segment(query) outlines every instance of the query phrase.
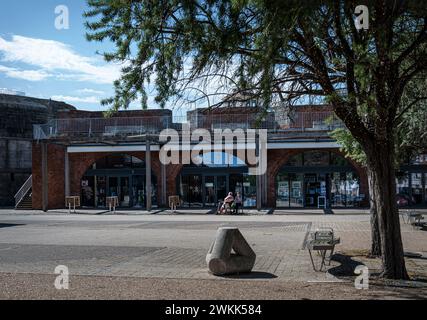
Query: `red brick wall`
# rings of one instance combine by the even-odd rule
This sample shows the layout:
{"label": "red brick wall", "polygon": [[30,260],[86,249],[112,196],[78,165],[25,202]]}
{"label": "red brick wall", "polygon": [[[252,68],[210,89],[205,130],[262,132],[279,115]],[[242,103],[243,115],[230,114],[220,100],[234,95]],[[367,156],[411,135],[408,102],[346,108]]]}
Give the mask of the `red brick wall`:
{"label": "red brick wall", "polygon": [[42,209],[42,198],[41,185],[42,187],[41,180],[42,182],[41,175],[41,146],[38,142],[33,142],[32,151],[32,205],[33,209]]}
{"label": "red brick wall", "polygon": [[[64,171],[64,165],[65,147],[63,146],[52,144],[48,144],[47,154],[48,158],[48,209],[64,208],[65,196]],[[41,144],[34,142],[33,145],[32,170],[33,177],[32,182],[33,183],[32,190],[32,201],[34,209],[42,209],[42,191],[41,160],[42,159],[41,152]]]}

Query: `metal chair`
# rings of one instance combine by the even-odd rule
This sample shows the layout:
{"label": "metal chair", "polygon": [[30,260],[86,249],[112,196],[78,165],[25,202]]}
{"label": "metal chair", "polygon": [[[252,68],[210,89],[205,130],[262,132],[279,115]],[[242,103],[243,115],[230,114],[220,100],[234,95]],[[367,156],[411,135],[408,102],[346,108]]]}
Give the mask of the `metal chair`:
{"label": "metal chair", "polygon": [[[306,244],[306,246],[309,252],[310,258],[314,271],[321,271],[325,263],[328,259],[328,265],[330,265],[331,259],[334,252],[335,246],[340,243],[340,238],[336,238],[334,235],[334,232],[332,228],[319,228],[314,232],[310,233],[310,237]],[[311,251],[316,251],[321,257],[321,263],[319,269],[316,268],[312,255]],[[328,258],[326,256],[327,251],[330,251]]]}

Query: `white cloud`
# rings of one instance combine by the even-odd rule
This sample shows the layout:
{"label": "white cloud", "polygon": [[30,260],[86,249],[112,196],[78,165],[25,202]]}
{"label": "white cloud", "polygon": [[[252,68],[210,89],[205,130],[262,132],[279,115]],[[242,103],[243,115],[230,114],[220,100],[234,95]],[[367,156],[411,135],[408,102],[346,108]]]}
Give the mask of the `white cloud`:
{"label": "white cloud", "polygon": [[105,93],[104,91],[96,90],[88,88],[84,88],[84,89],[77,90],[77,93],[82,94],[89,94],[100,95],[104,95]]}
{"label": "white cloud", "polygon": [[55,95],[51,97],[53,100],[62,101],[69,103],[81,103],[96,104],[100,104],[100,102],[102,99],[96,96],[81,97],[71,96],[57,95]]}
{"label": "white cloud", "polygon": [[39,81],[44,80],[50,76],[46,71],[42,70],[19,70],[21,69],[7,67],[3,65],[0,65],[0,72],[5,74],[7,77],[26,80],[31,81]]}
{"label": "white cloud", "polygon": [[110,84],[120,76],[120,66],[113,64],[108,64],[103,63],[101,58],[97,57],[89,57],[83,56],[77,53],[69,46],[61,42],[50,40],[32,38],[14,35],[9,42],[0,36],[0,53],[2,53],[2,61],[6,62],[21,63],[36,67],[48,74],[50,73],[59,79],[68,80],[84,81],[102,84]]}

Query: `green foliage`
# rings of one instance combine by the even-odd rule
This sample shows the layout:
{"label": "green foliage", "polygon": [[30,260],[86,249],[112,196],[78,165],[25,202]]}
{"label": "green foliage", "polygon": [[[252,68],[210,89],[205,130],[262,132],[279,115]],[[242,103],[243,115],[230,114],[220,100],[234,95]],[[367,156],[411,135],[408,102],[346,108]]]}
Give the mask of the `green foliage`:
{"label": "green foliage", "polygon": [[[143,108],[147,108],[147,91],[154,87],[157,91],[156,100],[163,108],[171,97],[180,97],[185,89],[191,86],[203,91],[215,84],[224,92],[249,92],[260,99],[266,109],[272,104],[290,106],[311,97],[322,97],[337,108],[337,114],[359,142],[370,136],[380,139],[393,135],[388,128],[404,90],[409,82],[418,72],[427,68],[426,6],[418,1],[403,1],[389,7],[385,1],[365,1],[369,8],[370,25],[368,30],[357,31],[354,26],[354,10],[358,2],[347,0],[291,0],[285,1],[237,0],[88,0],[89,10],[85,13],[88,40],[113,42],[115,50],[104,53],[104,60],[122,64],[122,76],[114,83],[115,96],[102,102],[115,110],[126,108],[133,100],[140,100]],[[218,85],[218,77],[227,80],[225,85]]]}
{"label": "green foliage", "polygon": [[[402,102],[399,111],[402,112],[401,119],[397,128],[396,151],[397,149],[396,166],[397,166],[407,161],[411,158],[421,153],[426,152],[427,148],[427,77],[423,76],[413,80],[407,87],[402,98]],[[342,146],[341,149],[347,156],[364,165],[366,164],[366,155],[360,145],[347,129],[337,129],[330,133],[332,137]]]}
{"label": "green foliage", "polygon": [[344,152],[346,156],[354,160],[363,165],[366,165],[366,155],[361,146],[359,142],[357,142],[348,130],[343,128],[339,128],[341,129],[336,129],[329,134],[341,145],[340,149]]}

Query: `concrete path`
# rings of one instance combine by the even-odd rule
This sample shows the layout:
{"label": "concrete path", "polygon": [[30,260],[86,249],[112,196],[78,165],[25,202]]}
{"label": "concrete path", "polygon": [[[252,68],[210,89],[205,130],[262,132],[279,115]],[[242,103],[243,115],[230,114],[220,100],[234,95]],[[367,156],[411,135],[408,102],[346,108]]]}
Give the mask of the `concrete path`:
{"label": "concrete path", "polygon": [[[0,275],[14,274],[22,276],[26,274],[43,275],[53,275],[56,266],[63,265],[69,267],[70,277],[130,277],[139,279],[213,281],[259,282],[286,283],[343,283],[352,286],[353,278],[348,278],[349,270],[344,269],[364,262],[374,274],[380,270],[379,260],[365,258],[366,250],[369,246],[370,236],[369,216],[365,214],[321,215],[257,215],[235,216],[197,215],[100,215],[20,213],[2,211],[0,215]],[[215,277],[206,272],[205,256],[219,226],[235,226],[239,228],[258,256],[253,273],[229,277]],[[336,258],[328,268],[329,272],[313,272],[305,244],[308,232],[319,227],[332,227],[343,242],[337,247]],[[419,253],[423,259],[407,259],[408,268],[414,276],[427,279],[427,232],[402,224],[402,234],[406,251]],[[5,291],[5,284],[0,281],[0,293]]]}

